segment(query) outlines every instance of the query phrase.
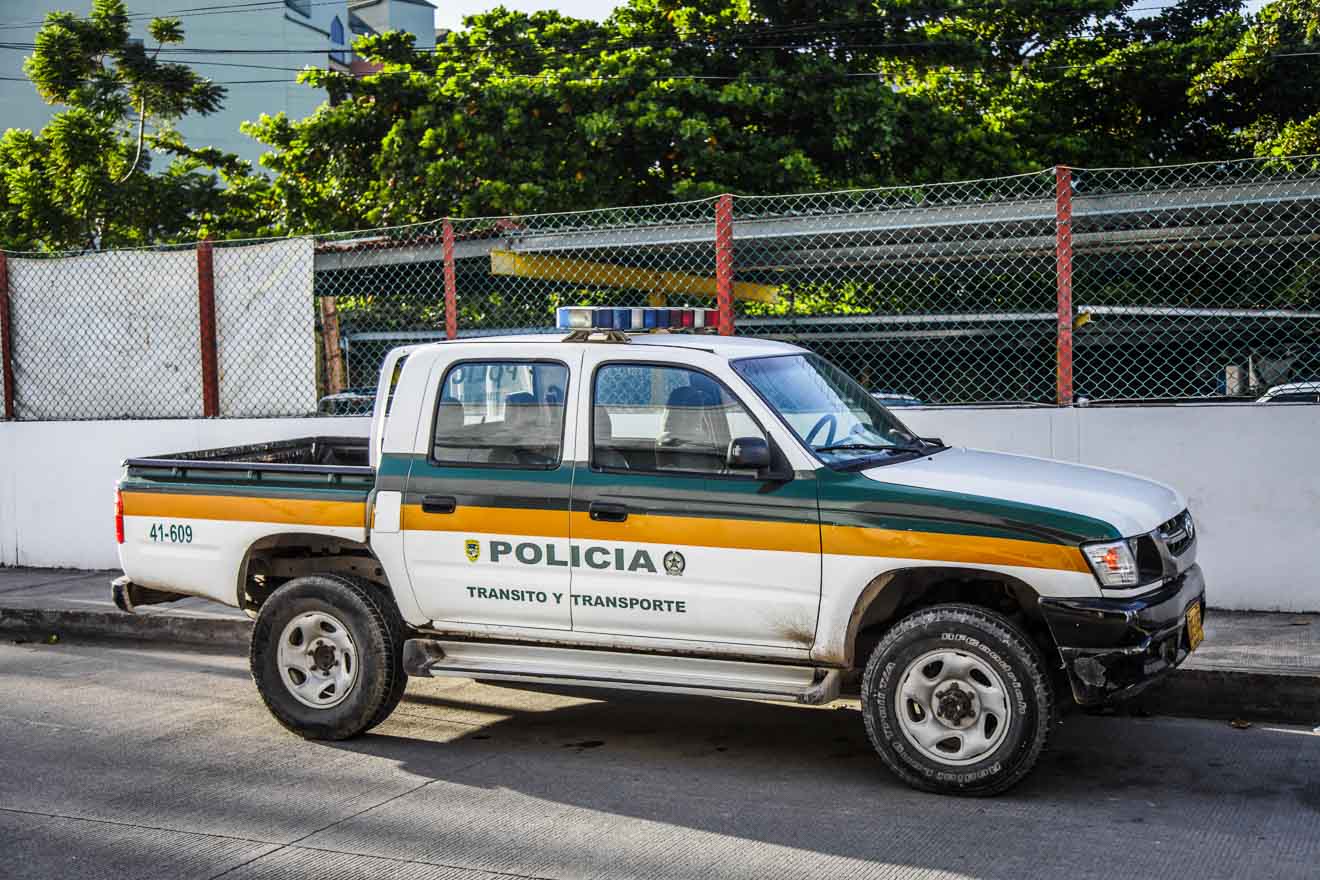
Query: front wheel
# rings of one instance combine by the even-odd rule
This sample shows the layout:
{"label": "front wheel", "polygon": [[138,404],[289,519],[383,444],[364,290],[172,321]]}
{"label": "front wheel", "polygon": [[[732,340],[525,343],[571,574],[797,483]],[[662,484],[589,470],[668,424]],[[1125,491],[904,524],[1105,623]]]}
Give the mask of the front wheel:
{"label": "front wheel", "polygon": [[407,680],[402,667],[403,623],[393,603],[376,588],[360,580],[337,575],[312,575],[291,580],[273,593],[262,606],[254,624],[250,654],[250,672],[267,707],[283,726],[304,738],[338,740],[355,736],[383,721],[400,701]]}
{"label": "front wheel", "polygon": [[1053,719],[1054,694],[1038,650],[1027,635],[1004,616],[976,606],[949,604],[922,609],[901,620],[886,633],[869,658],[862,683],[863,714],[870,741],[890,769],[908,784],[923,790],[962,795],[991,795],[1003,792],[1021,780],[1033,768],[1045,746]]}

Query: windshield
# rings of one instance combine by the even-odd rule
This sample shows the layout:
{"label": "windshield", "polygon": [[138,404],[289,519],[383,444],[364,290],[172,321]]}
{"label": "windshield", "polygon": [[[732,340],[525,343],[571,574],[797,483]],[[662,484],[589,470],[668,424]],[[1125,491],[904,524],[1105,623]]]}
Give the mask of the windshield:
{"label": "windshield", "polygon": [[879,463],[878,458],[910,458],[914,454],[928,454],[942,448],[925,442],[916,436],[843,371],[816,355],[802,354],[746,359],[733,362],[733,367],[760,395],[807,446],[828,466],[842,466]]}

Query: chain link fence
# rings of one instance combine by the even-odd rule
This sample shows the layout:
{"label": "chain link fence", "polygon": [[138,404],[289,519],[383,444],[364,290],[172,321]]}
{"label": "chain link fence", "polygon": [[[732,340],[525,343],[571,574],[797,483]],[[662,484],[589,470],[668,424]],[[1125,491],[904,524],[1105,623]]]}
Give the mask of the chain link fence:
{"label": "chain link fence", "polygon": [[9,366],[6,399],[8,418],[45,419],[369,413],[379,366],[390,348],[414,342],[493,334],[554,332],[554,310],[561,305],[728,305],[736,333],[790,341],[826,356],[893,405],[1254,399],[1277,385],[1320,381],[1320,159],[1300,157],[1133,169],[1054,169],[987,180],[801,195],[721,197],[673,204],[515,217],[462,219],[310,238],[56,257],[10,253],[0,282],[0,361]]}

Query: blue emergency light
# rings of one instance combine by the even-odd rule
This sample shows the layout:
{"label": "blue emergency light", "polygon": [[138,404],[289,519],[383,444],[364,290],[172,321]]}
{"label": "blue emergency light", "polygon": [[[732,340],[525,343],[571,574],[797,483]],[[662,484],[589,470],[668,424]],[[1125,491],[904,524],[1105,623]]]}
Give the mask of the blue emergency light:
{"label": "blue emergency light", "polygon": [[567,330],[612,330],[628,332],[642,332],[654,330],[718,330],[720,323],[718,310],[691,308],[663,308],[657,307],[627,308],[583,306],[573,307],[557,308],[557,328]]}

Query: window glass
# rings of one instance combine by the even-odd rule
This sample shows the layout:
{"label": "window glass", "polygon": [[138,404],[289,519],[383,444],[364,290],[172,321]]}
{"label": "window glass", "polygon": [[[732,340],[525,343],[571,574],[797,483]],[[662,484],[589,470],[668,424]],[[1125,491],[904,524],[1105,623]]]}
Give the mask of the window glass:
{"label": "window glass", "polygon": [[713,474],[747,474],[727,467],[726,460],[730,440],[742,437],[766,438],[753,419],[723,385],[698,371],[675,367],[611,364],[597,370],[593,401],[593,443],[592,462],[595,466],[622,470],[691,472]]}
{"label": "window glass", "polygon": [[733,367],[781,417],[800,439],[827,464],[849,466],[871,461],[878,457],[891,458],[928,453],[939,448],[919,439],[843,371],[815,355],[782,355],[734,361]]}
{"label": "window glass", "polygon": [[568,368],[558,363],[472,362],[452,366],[441,385],[433,441],[433,459],[440,464],[488,464],[504,466],[552,467],[560,460],[568,376]]}

